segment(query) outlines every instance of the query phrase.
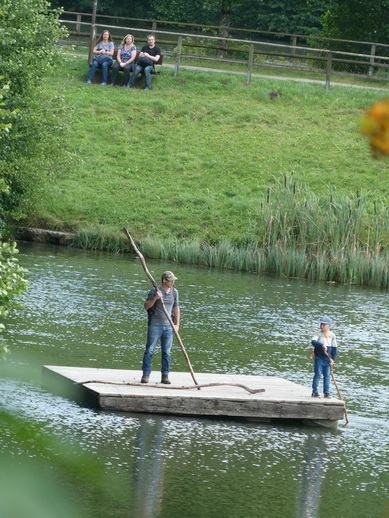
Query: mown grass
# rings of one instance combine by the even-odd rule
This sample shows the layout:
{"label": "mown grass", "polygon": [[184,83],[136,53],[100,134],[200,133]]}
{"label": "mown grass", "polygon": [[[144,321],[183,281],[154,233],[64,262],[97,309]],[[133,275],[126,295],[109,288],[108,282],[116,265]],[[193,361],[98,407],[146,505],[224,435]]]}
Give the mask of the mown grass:
{"label": "mown grass", "polygon": [[[27,223],[57,229],[71,229],[78,232],[80,245],[97,248],[122,249],[126,246],[119,230],[125,225],[150,256],[229,267],[332,280],[331,273],[308,272],[306,268],[295,269],[284,265],[285,249],[278,251],[280,257],[270,260],[269,250],[249,267],[247,258],[264,238],[258,226],[261,205],[266,199],[269,186],[276,190],[279,182],[290,175],[305,190],[296,195],[301,201],[311,194],[319,197],[332,190],[335,197],[355,197],[357,192],[369,194],[363,223],[369,225],[374,212],[373,207],[385,202],[388,194],[388,162],[372,160],[365,140],[358,133],[359,120],[364,110],[373,102],[386,96],[381,92],[333,86],[327,93],[321,85],[253,78],[249,87],[242,76],[182,70],[177,78],[170,69],[163,69],[161,76],[153,76],[153,90],[147,93],[140,89],[111,88],[85,84],[87,69],[85,58],[64,57],[62,63],[45,82],[48,99],[60,93],[69,105],[69,133],[64,142],[64,155],[41,193]],[[308,262],[297,243],[292,264]],[[229,256],[232,249],[238,258],[231,264],[211,258]],[[344,282],[358,282],[356,273],[335,278]],[[369,284],[382,285],[382,280],[368,280]],[[272,99],[269,94],[275,91],[282,94]],[[380,250],[384,247],[381,228]],[[177,248],[183,249],[178,259]],[[198,258],[200,249],[203,259]]]}

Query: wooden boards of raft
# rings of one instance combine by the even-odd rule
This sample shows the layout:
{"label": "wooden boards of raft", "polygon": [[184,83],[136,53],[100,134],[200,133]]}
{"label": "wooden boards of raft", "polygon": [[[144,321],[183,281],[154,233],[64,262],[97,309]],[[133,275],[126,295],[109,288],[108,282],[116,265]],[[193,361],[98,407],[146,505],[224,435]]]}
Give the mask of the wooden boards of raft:
{"label": "wooden boards of raft", "polygon": [[196,373],[196,379],[201,388],[194,386],[190,373],[170,372],[171,385],[162,385],[160,372],[151,373],[149,384],[140,384],[142,371],[62,366],[43,366],[43,385],[46,389],[84,404],[107,410],[187,416],[238,418],[268,422],[276,420],[295,420],[328,426],[336,426],[338,420],[343,419],[345,411],[344,402],[334,398],[312,398],[310,389],[279,377],[267,376]]}

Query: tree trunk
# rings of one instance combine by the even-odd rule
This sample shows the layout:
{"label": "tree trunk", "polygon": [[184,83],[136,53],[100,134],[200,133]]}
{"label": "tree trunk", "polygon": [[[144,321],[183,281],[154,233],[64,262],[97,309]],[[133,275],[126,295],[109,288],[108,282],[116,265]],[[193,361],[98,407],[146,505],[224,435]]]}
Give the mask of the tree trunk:
{"label": "tree trunk", "polygon": [[219,57],[223,57],[225,48],[227,50],[227,39],[229,35],[229,32],[231,16],[232,0],[222,0],[221,5],[219,25],[220,25],[219,32],[219,38],[220,36],[219,44],[220,48],[219,53]]}

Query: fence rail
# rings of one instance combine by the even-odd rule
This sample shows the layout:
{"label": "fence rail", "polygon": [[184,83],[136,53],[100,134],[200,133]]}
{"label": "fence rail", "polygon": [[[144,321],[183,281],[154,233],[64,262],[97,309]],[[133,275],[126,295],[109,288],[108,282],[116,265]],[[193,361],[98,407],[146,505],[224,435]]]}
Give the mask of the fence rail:
{"label": "fence rail", "polygon": [[[168,25],[191,27],[213,30],[221,27],[187,24],[178,22],[129,18],[78,12],[64,11],[59,21],[67,26],[69,34],[78,38],[84,38],[88,41],[79,43],[89,48],[88,60],[91,61],[92,52],[97,33],[106,29],[110,30],[114,39],[121,39],[125,33],[132,33],[138,38],[144,38],[145,34],[152,33],[158,36],[158,46],[167,46],[163,53],[175,59],[174,74],[178,75],[182,58],[243,65],[247,66],[247,85],[250,81],[255,67],[269,67],[317,73],[325,76],[326,90],[330,87],[331,76],[357,77],[374,81],[389,81],[389,45],[370,42],[363,42],[352,40],[345,40],[245,29],[228,28],[230,35],[235,31],[269,35],[276,37],[290,37],[290,43],[280,42],[276,43],[269,41],[216,36],[211,34],[165,30],[161,27]],[[359,44],[368,51],[360,53],[322,48],[315,48],[297,44],[299,40],[323,40]],[[342,64],[366,69],[366,73],[354,73],[335,69]],[[144,27],[119,25],[119,21],[140,22]],[[100,23],[104,19],[111,20],[112,24]],[[377,50],[388,53],[388,55],[378,55]],[[205,49],[209,53],[205,55],[198,53]],[[387,77],[378,75],[383,72]],[[70,41],[62,41],[66,44]],[[214,56],[208,54],[214,52]]]}

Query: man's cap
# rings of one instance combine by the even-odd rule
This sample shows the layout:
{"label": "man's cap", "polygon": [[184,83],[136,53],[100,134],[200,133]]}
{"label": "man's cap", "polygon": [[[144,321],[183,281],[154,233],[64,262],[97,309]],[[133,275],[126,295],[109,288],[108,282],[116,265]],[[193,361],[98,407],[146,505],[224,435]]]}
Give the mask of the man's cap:
{"label": "man's cap", "polygon": [[167,280],[172,281],[176,281],[177,279],[177,278],[173,273],[172,271],[164,271],[162,275],[162,280],[166,279]]}
{"label": "man's cap", "polygon": [[331,326],[333,322],[332,322],[331,318],[327,317],[329,316],[323,316],[320,320],[320,325],[321,323],[326,324],[330,324]]}

